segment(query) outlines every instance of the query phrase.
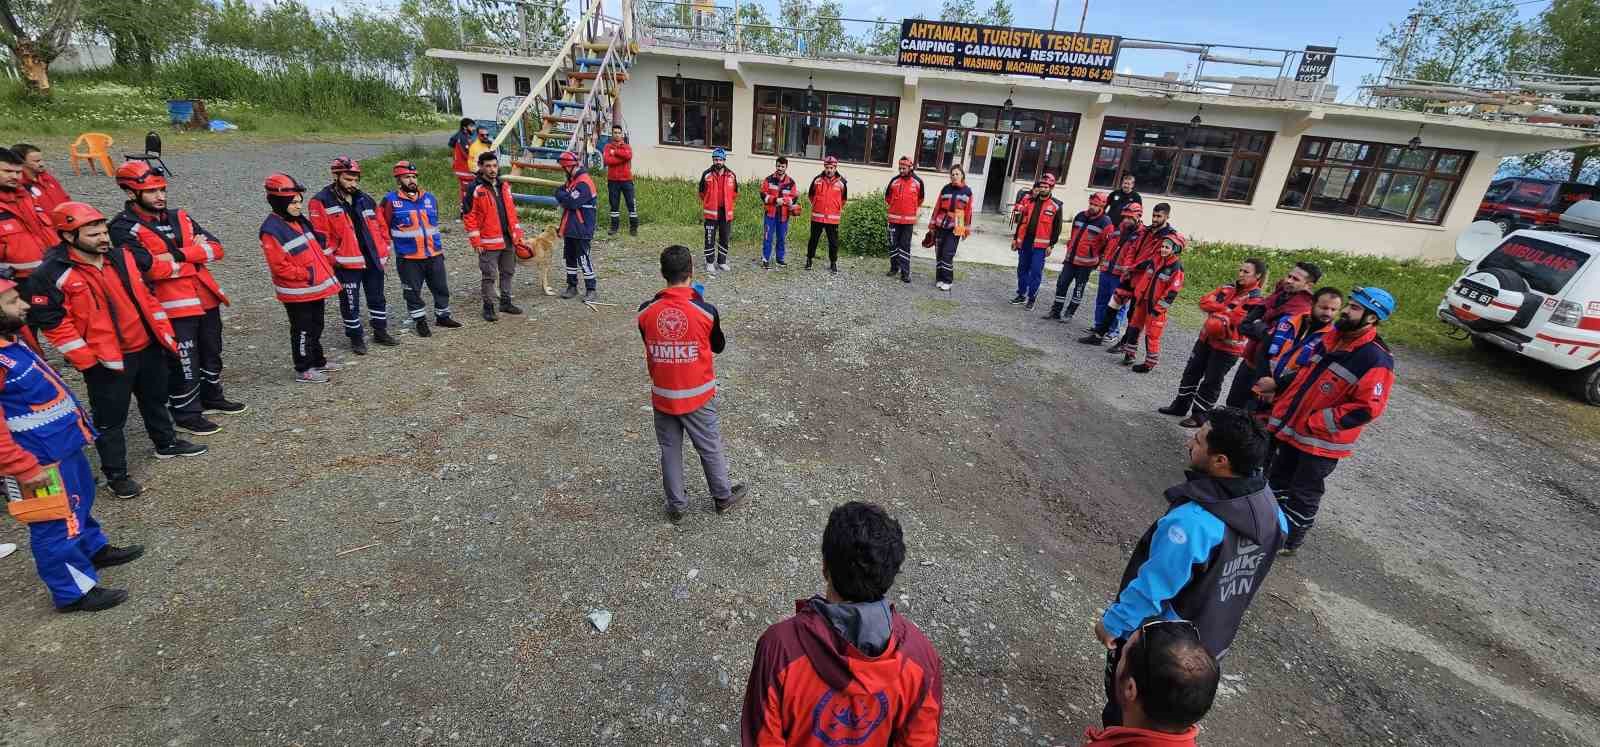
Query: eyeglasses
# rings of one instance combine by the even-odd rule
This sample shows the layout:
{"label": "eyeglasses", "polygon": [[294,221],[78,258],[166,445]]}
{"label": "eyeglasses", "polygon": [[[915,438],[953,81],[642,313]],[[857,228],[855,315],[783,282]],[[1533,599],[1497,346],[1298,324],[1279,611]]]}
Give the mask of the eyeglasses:
{"label": "eyeglasses", "polygon": [[1150,637],[1151,631],[1170,627],[1175,634],[1188,638],[1197,643],[1201,642],[1200,634],[1197,627],[1190,621],[1179,619],[1157,619],[1148,621],[1139,627],[1140,643],[1138,650],[1139,660],[1136,665],[1139,676],[1136,680],[1142,690],[1145,685],[1152,681],[1149,662]]}

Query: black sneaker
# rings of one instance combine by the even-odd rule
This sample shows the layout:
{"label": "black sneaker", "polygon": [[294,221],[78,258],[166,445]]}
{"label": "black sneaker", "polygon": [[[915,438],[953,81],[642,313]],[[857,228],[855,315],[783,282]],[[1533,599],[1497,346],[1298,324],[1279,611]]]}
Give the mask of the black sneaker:
{"label": "black sneaker", "polygon": [[836,264],[830,264],[829,270],[830,274],[837,275],[839,271]]}
{"label": "black sneaker", "polygon": [[892,277],[898,274],[898,270],[892,267],[886,274],[885,277]]}
{"label": "black sneaker", "polygon": [[401,343],[385,329],[375,329],[373,332],[373,341],[378,344],[385,346],[397,346]]}
{"label": "black sneaker", "polygon": [[805,264],[803,269],[807,270],[811,270],[813,266],[813,259],[808,258]]}
{"label": "black sneaker", "polygon": [[195,435],[208,435],[216,433],[222,430],[220,426],[200,415],[187,415],[173,419],[177,430],[183,431]]}
{"label": "black sneaker", "polygon": [[357,355],[366,355],[368,352],[368,346],[364,337],[350,337],[351,347],[352,352]]}
{"label": "black sneaker", "polygon": [[564,299],[569,299],[576,298],[579,293],[575,284],[570,284],[559,294],[559,298]]}
{"label": "black sneaker", "polygon": [[596,303],[598,300],[597,290],[590,289],[585,292],[583,299],[584,303],[589,304]]}
{"label": "black sneaker", "polygon": [[716,513],[723,514],[733,511],[741,505],[747,493],[747,487],[742,483],[733,486],[730,495],[726,499],[714,499]]}
{"label": "black sneaker", "polygon": [[1189,407],[1180,408],[1175,404],[1171,404],[1157,408],[1157,412],[1163,414],[1171,416],[1183,417],[1189,414]]}
{"label": "black sneaker", "polygon": [[436,316],[435,324],[439,327],[453,329],[463,327],[462,323],[458,322],[452,316]]}
{"label": "black sneaker", "polygon": [[1024,304],[1027,300],[1025,296],[1018,294],[1009,302],[1012,305],[1020,305]]}
{"label": "black sneaker", "polygon": [[1082,344],[1097,346],[1103,344],[1104,338],[1097,334],[1091,333],[1078,339],[1077,341]]}
{"label": "black sneaker", "polygon": [[1140,363],[1132,366],[1132,370],[1136,373],[1148,373],[1152,371],[1154,367],[1145,363]]}
{"label": "black sneaker", "polygon": [[143,486],[129,477],[124,477],[110,480],[107,485],[115,497],[125,500],[135,498],[143,492]]}
{"label": "black sneaker", "polygon": [[778,268],[783,269],[787,268],[787,265],[783,260],[779,259],[774,261]]}
{"label": "black sneaker", "polygon": [[157,446],[154,453],[158,459],[165,459],[175,457],[197,457],[205,454],[209,451],[207,446],[194,444],[184,440],[180,439],[169,446]]}
{"label": "black sneaker", "polygon": [[908,284],[912,282],[911,277],[909,273],[902,273],[900,277],[901,281]]}
{"label": "black sneaker", "polygon": [[668,508],[666,511],[666,517],[671,524],[676,525],[680,524],[684,517],[684,513],[679,510]]}
{"label": "black sneaker", "polygon": [[1031,298],[1028,298],[1024,306],[1026,310],[1033,310],[1035,306],[1035,299]]}
{"label": "black sneaker", "polygon": [[425,318],[418,317],[413,323],[413,328],[416,335],[420,337],[431,337],[432,332]]}
{"label": "black sneaker", "polygon": [[218,414],[235,415],[244,413],[248,410],[248,406],[243,403],[235,402],[225,399],[202,403],[203,414]]}
{"label": "black sneaker", "polygon": [[498,317],[496,311],[495,306],[491,304],[484,304],[482,311],[482,316],[485,321],[490,322],[498,322]]}
{"label": "black sneaker", "polygon": [[141,557],[144,553],[143,545],[131,545],[127,547],[117,547],[109,544],[104,546],[91,557],[91,563],[97,570],[125,564]]}
{"label": "black sneaker", "polygon": [[83,611],[91,612],[104,610],[112,608],[124,602],[129,594],[124,590],[107,588],[99,586],[95,586],[77,600],[67,605],[56,607],[57,611],[61,613],[71,613]]}
{"label": "black sneaker", "polygon": [[771,263],[767,260],[761,260],[761,267],[765,270],[771,270]]}
{"label": "black sneaker", "polygon": [[514,304],[509,296],[503,296],[500,300],[498,310],[502,313],[513,315],[518,315],[523,314],[523,310]]}

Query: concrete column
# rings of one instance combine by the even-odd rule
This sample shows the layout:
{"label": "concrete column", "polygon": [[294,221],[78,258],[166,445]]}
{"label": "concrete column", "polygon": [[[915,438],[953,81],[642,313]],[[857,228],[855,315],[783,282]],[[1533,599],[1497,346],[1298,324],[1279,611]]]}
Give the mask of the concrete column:
{"label": "concrete column", "polygon": [[1283,126],[1272,138],[1257,181],[1251,203],[1252,209],[1264,211],[1275,208],[1280,197],[1298,151],[1301,135],[1305,130],[1292,125]]}
{"label": "concrete column", "polygon": [[[894,164],[901,155],[907,155],[916,162],[920,136],[920,121],[922,101],[918,75],[907,72],[904,78],[899,107],[895,138],[895,152],[891,154],[891,169],[895,168]],[[929,205],[937,197],[939,187],[933,185],[943,184],[942,180],[930,179],[929,174],[923,173],[922,177],[927,185],[924,203]]]}
{"label": "concrete column", "polygon": [[732,81],[732,101],[733,105],[729,154],[729,167],[746,180],[754,178],[757,173],[764,175],[771,171],[762,169],[771,164],[759,164],[751,152],[754,129],[754,91],[736,59],[726,59],[724,65]]}
{"label": "concrete column", "polygon": [[1104,122],[1106,109],[1113,99],[1113,94],[1102,93],[1086,107],[1080,116],[1078,127],[1075,133],[1065,177],[1061,179],[1062,186],[1069,186],[1090,190],[1089,181]]}

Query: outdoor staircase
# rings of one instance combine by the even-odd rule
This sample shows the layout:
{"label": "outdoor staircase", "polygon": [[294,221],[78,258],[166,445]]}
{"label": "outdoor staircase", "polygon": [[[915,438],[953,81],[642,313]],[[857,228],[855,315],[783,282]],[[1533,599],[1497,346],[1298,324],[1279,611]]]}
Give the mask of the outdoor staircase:
{"label": "outdoor staircase", "polygon": [[[598,166],[600,141],[616,118],[622,87],[638,49],[629,24],[603,14],[601,0],[584,0],[579,17],[546,72],[514,111],[502,118],[495,144],[497,149],[515,132],[518,142],[510,173],[502,177],[513,184],[550,190],[565,185],[563,170],[557,160],[563,152],[573,152],[593,168]],[[548,194],[513,193],[518,202],[554,207],[557,201]],[[623,17],[630,12],[624,0]]]}

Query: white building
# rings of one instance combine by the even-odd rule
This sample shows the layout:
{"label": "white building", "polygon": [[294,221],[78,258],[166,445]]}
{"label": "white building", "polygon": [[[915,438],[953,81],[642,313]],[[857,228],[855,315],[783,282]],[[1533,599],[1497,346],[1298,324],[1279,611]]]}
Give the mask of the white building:
{"label": "white building", "polygon": [[[768,173],[776,155],[785,155],[799,180],[820,170],[823,155],[835,155],[856,196],[884,187],[900,155],[912,155],[935,195],[945,169],[959,161],[987,211],[1004,210],[1014,195],[1048,170],[1059,176],[1058,196],[1075,209],[1094,191],[1108,191],[1131,172],[1146,203],[1170,202],[1173,222],[1193,238],[1285,248],[1320,248],[1401,257],[1449,258],[1455,237],[1474,217],[1476,209],[1503,156],[1600,143],[1596,133],[1567,128],[1299,100],[1275,100],[917,68],[869,61],[812,59],[646,45],[637,56],[621,95],[620,115],[635,150],[635,173],[647,176],[694,178],[708,165],[711,147],[727,148],[730,167],[750,181]],[[435,48],[428,55],[457,63],[466,117],[494,119],[502,99],[537,81],[548,61]]]}

